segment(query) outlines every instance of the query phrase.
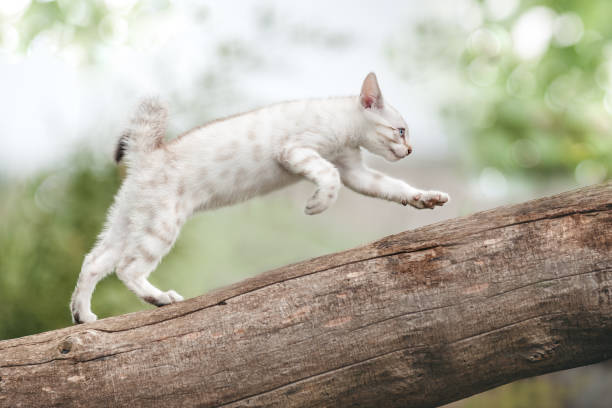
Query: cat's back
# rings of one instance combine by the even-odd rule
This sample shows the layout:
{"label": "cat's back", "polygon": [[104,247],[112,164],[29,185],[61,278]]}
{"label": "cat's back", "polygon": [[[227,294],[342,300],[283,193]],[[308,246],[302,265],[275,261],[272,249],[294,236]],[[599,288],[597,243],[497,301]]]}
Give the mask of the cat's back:
{"label": "cat's back", "polygon": [[179,140],[191,136],[203,138],[212,137],[231,137],[231,135],[246,135],[248,140],[253,140],[257,138],[264,138],[270,135],[301,132],[328,125],[330,117],[336,116],[344,110],[343,106],[349,97],[339,97],[337,98],[316,98],[286,101],[215,119],[184,133],[175,140]]}

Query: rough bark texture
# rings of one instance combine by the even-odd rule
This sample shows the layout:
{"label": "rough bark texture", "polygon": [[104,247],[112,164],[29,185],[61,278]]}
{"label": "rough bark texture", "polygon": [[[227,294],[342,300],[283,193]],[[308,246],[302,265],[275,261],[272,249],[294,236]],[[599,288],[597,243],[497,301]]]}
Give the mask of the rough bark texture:
{"label": "rough bark texture", "polygon": [[456,400],[518,379],[612,358],[612,184],[608,183],[514,206],[497,209],[391,236],[366,246],[284,267],[214,292],[178,304],[27,337],[0,342],[0,406],[70,406],[91,407],[124,406],[280,407],[309,406],[431,407]]}

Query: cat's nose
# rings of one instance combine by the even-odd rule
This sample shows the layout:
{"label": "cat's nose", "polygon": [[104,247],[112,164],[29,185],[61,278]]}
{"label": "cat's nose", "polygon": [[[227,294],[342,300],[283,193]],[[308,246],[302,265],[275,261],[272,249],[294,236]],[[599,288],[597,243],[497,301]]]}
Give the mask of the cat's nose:
{"label": "cat's nose", "polygon": [[412,153],[412,147],[410,146],[408,146],[407,152],[407,156],[408,155]]}

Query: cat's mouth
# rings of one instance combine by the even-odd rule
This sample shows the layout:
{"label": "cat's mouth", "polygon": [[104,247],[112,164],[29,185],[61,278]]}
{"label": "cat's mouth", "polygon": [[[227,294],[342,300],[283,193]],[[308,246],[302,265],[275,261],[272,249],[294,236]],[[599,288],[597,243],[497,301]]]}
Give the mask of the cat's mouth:
{"label": "cat's mouth", "polygon": [[389,148],[389,150],[397,160],[399,160],[405,157],[405,156],[398,155],[392,148]]}

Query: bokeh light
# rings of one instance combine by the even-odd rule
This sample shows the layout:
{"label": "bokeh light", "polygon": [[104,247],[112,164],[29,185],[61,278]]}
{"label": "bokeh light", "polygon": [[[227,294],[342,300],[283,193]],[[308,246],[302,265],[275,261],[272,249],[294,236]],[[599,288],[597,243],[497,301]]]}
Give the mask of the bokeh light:
{"label": "bokeh light", "polygon": [[571,12],[565,13],[557,17],[554,21],[553,33],[555,42],[557,45],[565,47],[573,45],[579,42],[584,33],[584,27],[581,18],[576,13]]}
{"label": "bokeh light", "polygon": [[495,168],[487,167],[481,171],[479,179],[479,185],[481,194],[488,199],[499,199],[504,197],[508,192],[508,184],[506,178],[502,172]]}
{"label": "bokeh light", "polygon": [[548,48],[553,34],[553,26],[555,14],[549,7],[538,6],[525,11],[514,24],[512,30],[512,37],[514,45],[514,50],[517,56],[522,59],[527,60],[538,58],[544,54]]}

